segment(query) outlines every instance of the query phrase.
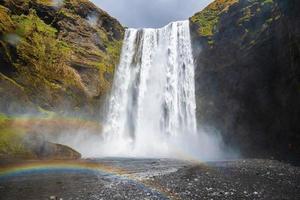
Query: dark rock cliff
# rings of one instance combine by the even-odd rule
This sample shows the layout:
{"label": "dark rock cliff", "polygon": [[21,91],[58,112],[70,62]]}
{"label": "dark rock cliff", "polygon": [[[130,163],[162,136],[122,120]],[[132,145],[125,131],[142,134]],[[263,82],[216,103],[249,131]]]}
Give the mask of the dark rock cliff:
{"label": "dark rock cliff", "polygon": [[9,114],[33,112],[37,113],[51,111],[62,114],[67,113],[78,113],[93,116],[98,114],[101,101],[111,86],[114,70],[119,58],[124,31],[119,22],[87,0],[67,0],[56,3],[61,1],[39,0],[0,0],[0,7],[0,89],[0,111]]}
{"label": "dark rock cliff", "polygon": [[243,156],[273,156],[283,159],[299,159],[300,154],[300,65],[300,2],[296,0],[217,0],[202,11],[190,18],[195,60],[197,64],[196,75],[197,116],[200,124],[213,127],[220,131],[226,144],[239,149]]}

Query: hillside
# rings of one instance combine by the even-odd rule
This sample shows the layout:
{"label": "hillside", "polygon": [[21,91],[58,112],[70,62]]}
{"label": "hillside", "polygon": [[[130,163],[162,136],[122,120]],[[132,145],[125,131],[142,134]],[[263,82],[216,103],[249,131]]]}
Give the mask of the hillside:
{"label": "hillside", "polygon": [[197,113],[200,124],[216,128],[222,135],[226,144],[239,150],[243,155],[252,156],[273,156],[284,159],[299,158],[300,148],[299,136],[300,128],[299,122],[300,110],[300,66],[300,5],[298,0],[285,1],[277,0],[217,0],[202,11],[190,18],[195,58],[197,65],[196,78]]}
{"label": "hillside", "polygon": [[100,102],[111,86],[115,66],[118,62],[123,39],[124,29],[117,20],[111,17],[105,12],[86,0],[66,0],[63,4],[59,1],[43,0],[2,0],[0,4],[0,75],[0,111],[9,114],[40,113],[51,111],[61,114],[79,114],[91,117],[98,115]]}
{"label": "hillside", "polygon": [[118,63],[124,34],[124,29],[117,20],[111,17],[105,12],[86,0],[67,0],[63,1],[41,0],[2,0],[0,4],[0,131],[0,158],[59,159],[74,159],[82,157],[79,153],[65,145],[50,143],[66,133],[74,135],[85,131],[92,135],[98,134],[102,131],[99,122],[99,116],[100,106],[111,86],[115,67]]}

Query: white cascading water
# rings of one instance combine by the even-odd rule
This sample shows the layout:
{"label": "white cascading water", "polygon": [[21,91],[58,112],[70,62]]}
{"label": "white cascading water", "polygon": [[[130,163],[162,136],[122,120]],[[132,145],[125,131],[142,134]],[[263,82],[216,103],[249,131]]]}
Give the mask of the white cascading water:
{"label": "white cascading water", "polygon": [[[192,54],[189,25],[189,21],[181,21],[172,23],[160,29],[126,29],[125,36],[120,63],[116,72],[109,104],[108,112],[103,132],[103,141],[101,145],[101,154],[105,156],[128,156],[157,157],[174,156],[180,152],[182,143],[177,140],[197,134],[196,119],[195,112],[196,106],[195,101],[194,66]],[[184,145],[189,145],[188,141]]]}

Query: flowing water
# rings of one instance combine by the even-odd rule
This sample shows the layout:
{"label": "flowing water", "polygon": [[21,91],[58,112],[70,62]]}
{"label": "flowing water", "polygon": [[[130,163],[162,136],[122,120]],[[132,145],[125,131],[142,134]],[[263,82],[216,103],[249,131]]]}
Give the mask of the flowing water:
{"label": "flowing water", "polygon": [[[116,70],[105,126],[104,124],[103,142],[101,145],[102,155],[111,156],[142,156],[147,157],[151,156],[160,157],[169,156],[179,153],[182,145],[178,142],[183,138],[189,138],[197,133],[195,110],[196,108],[195,100],[194,67],[192,52],[189,25],[189,21],[178,21],[170,24],[160,29],[128,29],[126,30],[120,63]],[[187,141],[185,146],[189,145]]]}

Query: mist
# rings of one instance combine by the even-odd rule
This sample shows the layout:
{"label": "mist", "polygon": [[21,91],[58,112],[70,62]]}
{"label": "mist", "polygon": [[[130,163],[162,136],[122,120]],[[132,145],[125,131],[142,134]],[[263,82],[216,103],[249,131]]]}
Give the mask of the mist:
{"label": "mist", "polygon": [[[49,138],[56,142],[68,145],[81,152],[84,157],[128,157],[167,158],[188,159],[204,161],[213,160],[220,160],[238,156],[234,152],[226,148],[218,131],[212,128],[200,125],[196,125],[195,109],[196,111],[194,84],[194,68],[190,42],[189,26],[188,21],[172,23],[161,29],[146,29],[138,31],[134,29],[127,29],[120,63],[116,72],[112,92],[105,105],[107,109],[101,118],[103,119],[101,133],[91,134],[86,130],[81,128],[72,132],[66,131],[58,137]],[[179,33],[183,40],[177,41],[171,39]],[[156,46],[150,41],[160,41]],[[177,58],[170,55],[184,55]],[[164,48],[172,45],[172,49]],[[170,61],[174,65],[167,65]],[[174,67],[172,71],[167,67]],[[171,87],[175,89],[164,90]],[[143,44],[143,49],[139,46]],[[174,85],[174,81],[179,83]],[[181,104],[177,102],[185,102]]]}
{"label": "mist", "polygon": [[45,134],[45,138],[50,141],[56,143],[67,145],[81,153],[84,158],[118,157],[147,158],[169,158],[186,160],[209,161],[235,159],[240,156],[236,150],[226,147],[219,132],[218,132],[212,128],[207,130],[202,129],[198,130],[197,134],[193,135],[183,135],[173,138],[163,138],[149,137],[147,143],[138,145],[140,146],[135,149],[130,149],[133,151],[125,151],[124,146],[120,145],[120,141],[109,142],[109,143],[104,140],[101,134],[92,134],[88,128],[79,128],[76,130],[66,130],[57,135],[52,135],[48,129],[48,134]]}
{"label": "mist", "polygon": [[[24,139],[27,144],[33,144],[45,141],[69,146],[80,153],[83,158],[123,157],[128,158],[169,158],[185,160],[191,160],[203,162],[208,161],[227,160],[236,159],[240,156],[236,149],[230,148],[224,144],[220,131],[214,128],[199,124],[196,133],[190,134],[185,132],[171,137],[168,135],[162,136],[158,134],[150,131],[154,129],[146,125],[143,129],[143,136],[139,137],[135,140],[131,138],[117,137],[117,139],[107,140],[104,131],[105,122],[98,119],[98,118],[87,120],[83,118],[78,118],[79,114],[72,117],[72,113],[70,110],[69,117],[65,116],[50,115],[46,116],[40,116],[35,113],[18,114],[16,119],[10,123],[12,127],[25,128],[27,133]],[[108,113],[102,113],[102,118],[106,118]],[[111,135],[113,139],[115,135]]]}
{"label": "mist", "polygon": [[140,158],[169,158],[185,160],[206,161],[211,161],[233,159],[240,157],[237,151],[228,147],[223,143],[223,139],[219,131],[211,127],[198,125],[196,134],[189,134],[185,133],[172,137],[166,135],[165,137],[155,134],[150,135],[148,130],[144,129],[145,134],[148,138],[135,141],[135,147],[132,146],[132,141],[125,138],[119,138],[119,140],[106,140],[103,134],[103,123],[97,119],[91,121],[78,118],[53,116],[41,117],[32,112],[26,114],[18,115],[18,119],[12,122],[11,126],[16,127],[25,127],[28,132],[25,138],[27,144],[45,141],[69,146],[80,153],[83,158],[123,157]]}
{"label": "mist", "polygon": [[194,13],[198,12],[207,6],[213,0],[184,0],[186,1],[178,0],[156,0],[152,1],[144,0],[91,0],[99,7],[118,19],[124,26],[135,28],[157,28],[162,27],[173,21],[185,20],[192,16]]}

